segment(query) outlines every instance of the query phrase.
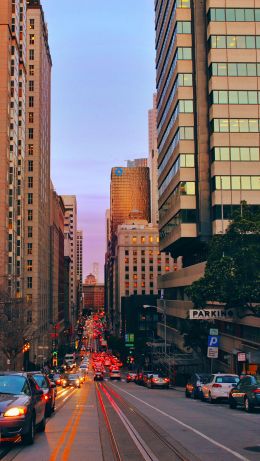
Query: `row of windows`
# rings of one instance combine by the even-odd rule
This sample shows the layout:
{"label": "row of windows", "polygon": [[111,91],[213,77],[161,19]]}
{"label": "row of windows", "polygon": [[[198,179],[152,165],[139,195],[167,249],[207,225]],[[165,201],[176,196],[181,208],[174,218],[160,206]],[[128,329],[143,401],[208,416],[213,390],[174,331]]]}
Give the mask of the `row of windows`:
{"label": "row of windows", "polygon": [[212,35],[209,40],[210,48],[219,48],[223,49],[227,48],[236,49],[260,49],[260,36],[248,35]]}
{"label": "row of windows", "polygon": [[[161,117],[159,121],[159,125],[158,130],[161,127],[168,113],[169,108],[176,94],[177,89],[181,86],[192,86],[192,74],[177,74],[175,81],[166,103]],[[160,107],[158,105],[158,112],[160,108],[163,101],[161,98],[161,102]]]}
{"label": "row of windows", "polygon": [[[130,287],[130,282],[126,281],[125,283],[125,287],[128,288]],[[133,287],[136,288],[138,287],[138,282],[133,282]],[[153,288],[154,284],[155,283],[151,282],[149,284],[150,288]],[[141,282],[141,287],[145,287],[145,282]]]}
{"label": "row of windows", "polygon": [[[171,66],[167,77],[167,81],[169,81],[170,76],[172,75],[174,71],[177,64],[178,60],[191,60],[192,58],[192,48],[190,47],[178,47],[173,58]],[[162,72],[159,78],[157,85],[157,87],[159,87],[168,65],[168,63],[170,56],[169,56],[163,67]]]}
{"label": "row of windows", "polygon": [[[138,254],[142,254],[140,255],[145,256],[146,254],[146,250],[131,250],[133,251],[126,249],[125,252],[125,256],[129,256],[129,254],[133,254],[133,256],[138,256]],[[150,257],[151,256],[156,255],[160,256],[161,253],[157,251],[155,251],[151,249],[148,253]],[[165,253],[166,255],[168,254],[166,253]]]}
{"label": "row of windows", "polygon": [[[125,290],[125,295],[128,296],[130,295],[130,291],[129,290]],[[141,294],[143,295],[147,294],[146,290],[142,290]],[[133,290],[133,294],[136,295],[138,294],[138,291],[137,290]],[[150,290],[150,294],[152,295],[154,294],[154,290]]]}
{"label": "row of windows", "polygon": [[260,176],[216,176],[212,178],[212,186],[213,190],[260,190]]}
{"label": "row of windows", "polygon": [[[160,175],[166,166],[169,160],[180,140],[193,140],[194,138],[194,127],[190,127],[186,126],[188,127],[179,127],[179,128],[176,133],[166,152],[162,162],[161,163],[158,169],[158,171],[159,175]],[[159,153],[160,155],[161,151],[159,148]]]}
{"label": "row of windows", "polygon": [[215,161],[259,161],[260,157],[259,156],[259,147],[215,147],[212,151],[212,160]]}
{"label": "row of windows", "polygon": [[146,240],[146,238],[145,236],[141,236],[139,239],[137,236],[133,236],[131,240],[133,244],[142,243],[140,244],[145,244],[147,242],[151,243],[155,242],[159,242],[159,238],[157,235],[157,237],[150,235]]}
{"label": "row of windows", "polygon": [[232,22],[243,22],[260,21],[260,9],[258,8],[255,9],[251,8],[210,8],[208,13],[208,17],[209,21]]}
{"label": "row of windows", "polygon": [[[232,219],[234,212],[242,210],[240,205],[235,205],[231,204],[233,205],[226,205],[220,206],[222,205],[216,205],[212,207],[212,219],[215,220],[222,219],[228,219],[228,220]],[[260,210],[260,206],[258,205],[250,205],[249,207],[252,212],[253,213],[257,214]]]}
{"label": "row of windows", "polygon": [[[149,262],[149,264],[153,264],[155,262],[158,264],[161,264],[161,258],[157,258],[155,261],[152,256],[151,258],[150,256],[149,261],[147,259],[147,262]],[[135,266],[136,265],[138,264],[138,258],[136,257],[134,257],[132,262]],[[142,263],[140,264],[144,264],[146,263],[146,258],[142,257],[140,261],[140,258],[139,261]],[[125,257],[124,263],[128,265],[129,263],[129,257]],[[169,262],[169,258],[165,258],[167,259],[165,260],[168,265]]]}
{"label": "row of windows", "polygon": [[[165,130],[162,138],[159,144],[159,149],[162,149],[169,134],[174,124],[179,113],[193,113],[193,100],[179,100],[175,107],[172,115]],[[162,125],[162,121],[158,127],[158,131],[160,131]]]}
{"label": "row of windows", "polygon": [[210,93],[210,103],[213,104],[260,104],[260,91],[242,90],[215,90]]}
{"label": "row of windows", "polygon": [[192,154],[181,154],[177,159],[170,170],[160,187],[159,190],[159,197],[161,196],[168,186],[173,178],[176,174],[179,171],[180,167],[194,167],[194,155]]}
{"label": "row of windows", "polygon": [[210,76],[260,76],[260,63],[229,63],[222,62],[218,63],[212,63],[209,70],[210,74]]}
{"label": "row of windows", "polygon": [[251,133],[256,132],[260,132],[259,119],[213,119],[211,122],[211,128],[212,132],[249,132]]}
{"label": "row of windows", "polygon": [[171,233],[173,229],[183,223],[196,223],[197,215],[197,214],[195,209],[183,209],[178,212],[161,230],[160,233],[160,239],[164,239],[165,238]]}
{"label": "row of windows", "polygon": [[182,181],[176,186],[169,196],[165,201],[161,207],[159,211],[159,216],[160,220],[164,220],[163,219],[169,210],[170,209],[174,208],[174,205],[176,201],[180,195],[188,195],[192,196],[195,195],[195,182],[193,181]]}

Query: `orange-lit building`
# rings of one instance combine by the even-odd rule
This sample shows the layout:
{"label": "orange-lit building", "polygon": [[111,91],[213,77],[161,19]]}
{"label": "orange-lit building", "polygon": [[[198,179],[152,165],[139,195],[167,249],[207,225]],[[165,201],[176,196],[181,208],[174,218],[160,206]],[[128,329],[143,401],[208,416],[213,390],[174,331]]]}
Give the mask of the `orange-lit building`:
{"label": "orange-lit building", "polygon": [[84,309],[90,309],[94,311],[98,311],[104,308],[104,284],[97,283],[95,276],[93,274],[89,274],[86,278],[83,284],[83,303]]}

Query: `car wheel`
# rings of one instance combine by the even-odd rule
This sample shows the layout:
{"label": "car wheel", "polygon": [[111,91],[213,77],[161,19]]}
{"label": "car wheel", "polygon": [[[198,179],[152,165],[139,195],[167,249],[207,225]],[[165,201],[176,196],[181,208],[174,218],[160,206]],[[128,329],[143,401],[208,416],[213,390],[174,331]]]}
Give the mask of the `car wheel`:
{"label": "car wheel", "polygon": [[254,407],[249,400],[247,396],[246,396],[244,400],[244,405],[245,411],[249,413],[253,411]]}
{"label": "car wheel", "polygon": [[35,417],[33,416],[31,420],[29,429],[28,433],[21,435],[22,441],[25,445],[31,445],[34,443],[35,433]]}
{"label": "car wheel", "polygon": [[237,406],[237,404],[235,400],[231,397],[229,399],[229,405],[230,409],[235,409]]}
{"label": "car wheel", "polygon": [[185,396],[186,398],[190,398],[190,395],[188,391],[186,390],[185,392]]}
{"label": "car wheel", "polygon": [[214,404],[215,402],[215,401],[212,397],[211,393],[209,393],[208,400],[210,404]]}
{"label": "car wheel", "polygon": [[45,432],[46,422],[46,420],[45,415],[42,420],[39,424],[37,429],[38,429],[39,432]]}

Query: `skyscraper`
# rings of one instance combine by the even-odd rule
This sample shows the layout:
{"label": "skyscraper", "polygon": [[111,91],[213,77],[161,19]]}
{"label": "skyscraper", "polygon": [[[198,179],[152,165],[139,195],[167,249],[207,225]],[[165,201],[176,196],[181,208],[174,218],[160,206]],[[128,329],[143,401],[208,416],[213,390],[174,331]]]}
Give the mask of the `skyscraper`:
{"label": "skyscraper", "polygon": [[[209,0],[205,2],[185,0],[157,0],[155,4],[156,46],[156,62],[158,153],[158,173],[160,248],[171,252],[172,256],[183,256],[183,269],[166,277],[161,277],[161,288],[165,288],[165,307],[171,307],[171,314],[183,319],[187,313],[187,302],[183,289],[204,274],[207,244],[213,235],[225,232],[233,211],[240,208],[241,201],[245,200],[252,207],[260,207],[260,181],[259,142],[260,123],[259,112],[260,95],[258,87],[260,72],[260,62],[259,58],[260,38],[258,32],[260,17],[260,2],[235,0],[231,2]],[[233,346],[226,341],[224,356],[228,351],[232,357]]]}
{"label": "skyscraper", "polygon": [[72,195],[63,195],[62,198],[64,203],[65,209],[64,235],[65,241],[64,250],[66,256],[70,257],[70,303],[69,310],[70,320],[72,323],[75,319],[75,315],[77,302],[77,205],[76,196]]}
{"label": "skyscraper", "polygon": [[25,114],[26,74],[26,0],[7,0],[0,5],[0,34],[1,38],[0,49],[0,61],[1,65],[0,80],[0,208],[1,214],[0,237],[0,286],[2,290],[9,293],[12,297],[22,298],[23,294],[23,227],[24,175],[25,140],[25,130],[26,118]]}
{"label": "skyscraper", "polygon": [[79,284],[79,299],[81,302],[82,298],[82,293],[83,273],[83,231],[79,230],[77,230],[77,277]]}
{"label": "skyscraper", "polygon": [[32,324],[35,338],[32,343],[32,356],[36,356],[36,361],[40,351],[38,346],[47,347],[49,342],[49,331],[50,281],[49,276],[50,270],[50,143],[51,77],[51,70],[52,64],[48,40],[48,32],[44,17],[43,9],[39,0],[29,0],[27,4],[27,73],[28,77],[27,84],[27,114],[25,172],[25,234],[24,245],[25,257],[25,289],[27,297],[32,307]]}
{"label": "skyscraper", "polygon": [[158,160],[157,137],[157,120],[156,97],[156,93],[153,96],[153,108],[149,110],[148,115],[148,122],[149,144],[149,153],[148,164],[150,172],[150,185],[151,207],[151,221],[153,224],[157,224],[159,220],[158,207]]}
{"label": "skyscraper", "polygon": [[99,280],[99,263],[95,262],[93,264],[93,268],[92,272],[95,277],[97,281],[98,284]]}

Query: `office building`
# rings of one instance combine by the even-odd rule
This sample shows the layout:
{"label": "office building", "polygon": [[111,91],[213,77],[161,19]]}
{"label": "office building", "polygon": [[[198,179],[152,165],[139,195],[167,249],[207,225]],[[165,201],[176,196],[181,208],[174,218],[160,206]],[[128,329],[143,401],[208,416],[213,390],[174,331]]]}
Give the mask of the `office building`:
{"label": "office building", "polygon": [[147,158],[137,158],[139,159],[129,160],[127,162],[127,168],[140,167],[147,167]]}
{"label": "office building", "polygon": [[151,222],[154,224],[158,224],[159,219],[158,206],[158,160],[157,137],[157,120],[156,97],[156,93],[153,96],[153,108],[148,111],[148,124],[149,146],[149,153],[148,164],[150,172],[150,186],[151,208]]}
{"label": "office building", "polygon": [[[225,232],[233,211],[240,208],[241,201],[246,201],[250,206],[260,207],[260,184],[259,137],[260,127],[259,110],[260,94],[258,88],[260,65],[258,49],[260,45],[260,2],[248,0],[193,2],[189,0],[157,0],[155,4],[156,56],[158,175],[160,249],[171,253],[173,257],[182,256],[183,267],[180,271],[161,277],[160,288],[164,288],[166,300],[162,303],[172,317],[171,327],[167,328],[167,333],[179,347],[183,349],[183,336],[177,331],[182,329],[181,323],[187,316],[187,312],[191,305],[185,294],[185,287],[203,275],[207,256],[207,244],[213,235]],[[226,320],[219,328],[223,337],[220,347],[220,359],[223,367],[234,369],[234,362],[237,350],[249,350],[259,347],[259,337],[254,329],[260,328],[259,320],[247,317],[235,324]],[[235,329],[242,332],[239,340],[235,340]]]}
{"label": "office building", "polygon": [[79,230],[77,230],[77,278],[79,286],[79,300],[81,304],[82,298],[82,293],[83,273],[83,231]]}
{"label": "office building", "polygon": [[24,294],[23,283],[24,279],[23,275],[24,257],[23,245],[24,193],[24,171],[26,114],[25,115],[26,99],[26,0],[6,0],[0,4],[0,34],[1,38],[0,49],[0,158],[0,208],[1,214],[0,237],[0,287],[3,292],[8,293],[13,298],[22,298]]}
{"label": "office building", "polygon": [[89,274],[86,278],[83,285],[83,308],[88,311],[90,310],[94,312],[97,312],[104,309],[104,284],[99,283],[93,274]]}
{"label": "office building", "polygon": [[24,224],[25,228],[24,248],[25,254],[25,290],[28,302],[32,305],[31,318],[33,333],[31,356],[40,364],[48,354],[48,348],[50,341],[49,329],[50,315],[50,189],[50,121],[51,99],[51,70],[52,64],[48,40],[48,32],[42,7],[40,1],[27,1],[27,90],[26,103],[27,107],[26,120],[25,190]]}
{"label": "office building", "polygon": [[75,320],[77,305],[77,203],[75,195],[63,195],[62,198],[64,203],[65,209],[64,232],[65,244],[64,248],[65,256],[68,256],[70,259],[70,293],[69,317],[69,321],[73,324]]}

